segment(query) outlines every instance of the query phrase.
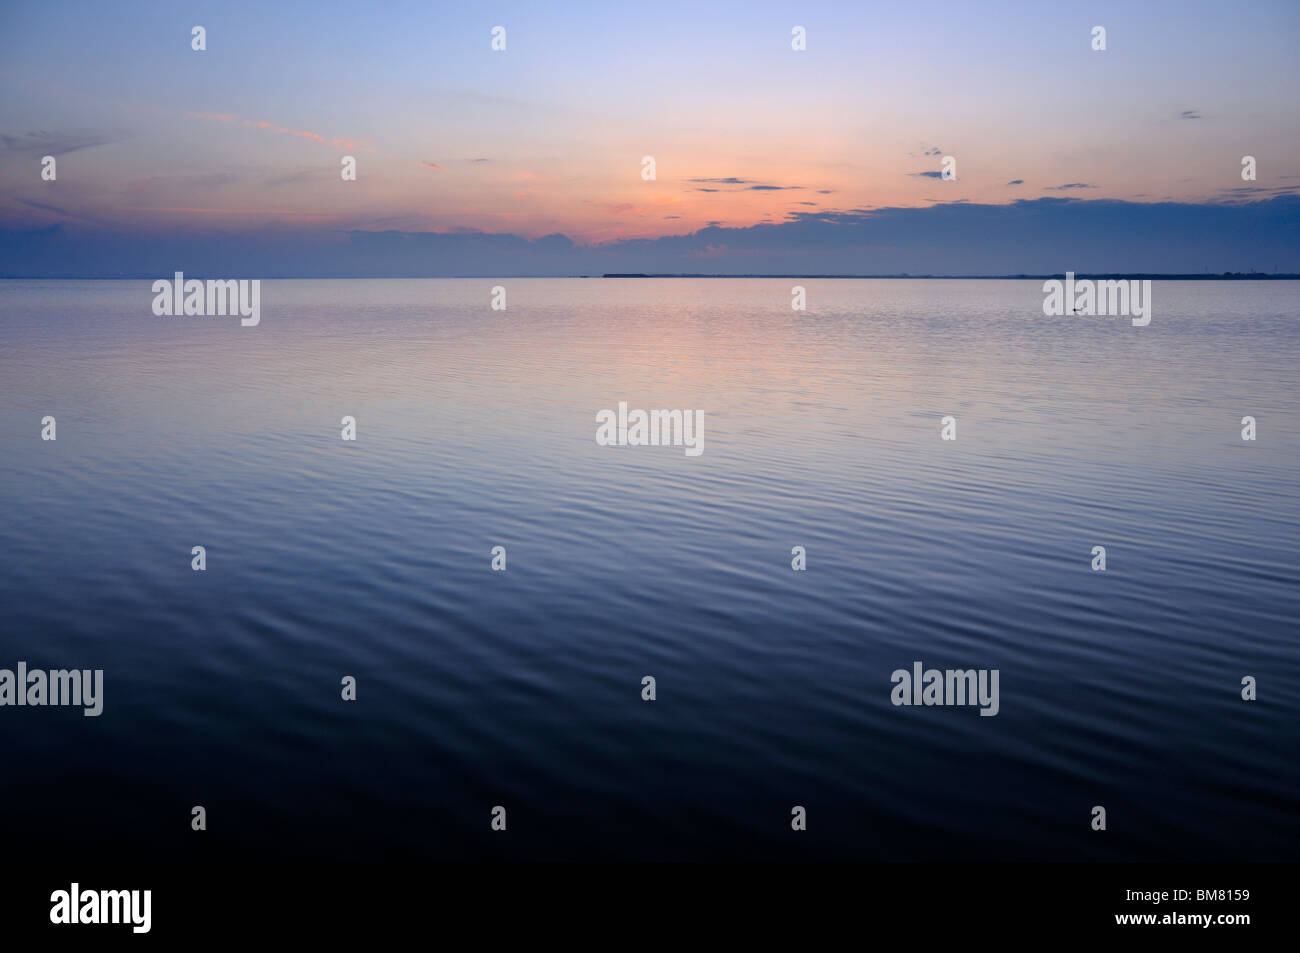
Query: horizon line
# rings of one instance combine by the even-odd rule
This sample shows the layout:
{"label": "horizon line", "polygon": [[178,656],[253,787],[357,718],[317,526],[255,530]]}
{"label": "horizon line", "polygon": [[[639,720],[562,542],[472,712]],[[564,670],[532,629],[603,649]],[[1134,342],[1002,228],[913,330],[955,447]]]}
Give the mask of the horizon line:
{"label": "horizon line", "polygon": [[[604,279],[787,279],[810,280],[1048,280],[1065,278],[1065,273],[971,274],[914,274],[908,273],[874,274],[751,273],[745,274],[697,273],[651,273],[559,274],[486,274],[431,275],[423,274],[395,275],[325,275],[277,274],[256,276],[254,280],[470,280],[523,279],[551,280]],[[1188,281],[1300,280],[1300,273],[1271,272],[1174,273],[1105,271],[1101,272],[1071,272],[1076,279],[1172,280]],[[157,280],[157,274],[152,272],[114,275],[0,275],[1,281]]]}

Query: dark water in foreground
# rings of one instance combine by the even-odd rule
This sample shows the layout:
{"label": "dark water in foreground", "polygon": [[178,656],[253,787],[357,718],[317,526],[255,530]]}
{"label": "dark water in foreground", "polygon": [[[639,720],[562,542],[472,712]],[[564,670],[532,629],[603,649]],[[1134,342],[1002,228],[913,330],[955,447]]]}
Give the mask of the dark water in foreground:
{"label": "dark water in foreground", "polygon": [[[103,668],[104,714],[92,719],[70,708],[0,707],[0,839],[9,847],[91,858],[1166,859],[1300,859],[1300,629],[1300,284],[1156,282],[1150,327],[1115,318],[1043,318],[1041,281],[808,281],[809,311],[790,311],[790,280],[514,280],[263,282],[261,326],[241,329],[237,318],[154,318],[149,282],[0,282],[0,668]],[[919,660],[938,668],[998,668],[1001,712],[890,705],[890,674]],[[704,452],[596,446],[595,411],[629,405],[704,410]],[[958,441],[941,442],[939,418],[958,417]],[[508,832],[489,830],[492,806],[508,807]],[[207,807],[209,831],[190,831],[191,806]],[[492,285],[508,287],[508,311],[488,308]],[[508,572],[489,570],[492,546],[507,547]],[[808,831],[790,831],[791,806],[807,807]],[[1108,831],[1090,831],[1091,806],[1107,807]],[[358,419],[357,443],[339,439],[343,414]],[[191,546],[207,547],[207,572],[191,572]],[[1090,571],[1092,546],[1107,547],[1107,572]],[[340,700],[342,676],[358,678],[358,701]],[[1259,440],[1239,439],[1245,414],[1258,418]],[[807,547],[808,571],[790,570],[793,545]],[[1240,699],[1244,675],[1258,678],[1259,701]],[[44,415],[57,417],[57,442],[39,439]],[[657,677],[658,700],[640,700],[645,674]]]}

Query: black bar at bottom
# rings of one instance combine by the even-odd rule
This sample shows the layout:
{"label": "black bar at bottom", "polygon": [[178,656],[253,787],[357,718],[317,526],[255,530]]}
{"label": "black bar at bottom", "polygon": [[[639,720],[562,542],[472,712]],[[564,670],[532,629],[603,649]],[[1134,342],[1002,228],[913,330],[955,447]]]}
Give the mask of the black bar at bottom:
{"label": "black bar at bottom", "polygon": [[[1145,942],[1165,935],[1178,943],[1199,935],[1220,942],[1290,935],[1295,865],[750,865],[626,865],[371,866],[348,864],[225,866],[132,866],[27,865],[10,857],[0,895],[0,921],[8,939],[18,934],[96,943],[116,938],[137,943],[256,938],[396,940],[413,935],[435,940],[588,938],[610,947],[638,941],[674,945],[704,936],[771,941],[893,936],[925,945],[946,938],[985,940],[1007,937],[1126,937]],[[119,923],[70,922],[74,882],[79,919],[120,919]],[[149,890],[148,931],[144,932],[143,897]]]}

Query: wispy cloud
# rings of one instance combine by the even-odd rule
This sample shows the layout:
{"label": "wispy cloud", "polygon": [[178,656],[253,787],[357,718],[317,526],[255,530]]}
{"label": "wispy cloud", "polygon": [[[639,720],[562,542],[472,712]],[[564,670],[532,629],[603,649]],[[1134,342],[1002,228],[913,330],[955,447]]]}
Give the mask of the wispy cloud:
{"label": "wispy cloud", "polygon": [[1247,186],[1221,189],[1217,194],[1222,198],[1228,200],[1255,201],[1274,196],[1293,195],[1300,191],[1300,186],[1294,185],[1273,187]]}
{"label": "wispy cloud", "polygon": [[1180,119],[1189,120],[1201,119],[1202,117],[1198,109],[1184,110],[1180,115]]}
{"label": "wispy cloud", "polygon": [[1025,184],[1023,179],[1016,179],[1008,182],[1007,185],[1008,187],[1013,186],[1017,186]]}
{"label": "wispy cloud", "polygon": [[1049,187],[1049,190],[1059,191],[1093,189],[1098,187],[1091,184],[1076,182],[1077,183],[1069,183],[1054,187]]}
{"label": "wispy cloud", "polygon": [[423,167],[440,171],[445,171],[444,166],[436,163],[431,163],[424,160],[420,160],[420,165]]}
{"label": "wispy cloud", "polygon": [[700,177],[687,179],[686,182],[709,186],[738,186],[729,189],[702,187],[690,190],[698,192],[728,192],[761,191],[806,190],[804,186],[781,186],[761,183],[756,180],[733,176],[726,177]]}
{"label": "wispy cloud", "polygon": [[268,187],[280,187],[306,181],[332,179],[337,178],[338,174],[335,170],[317,167],[303,168],[268,178],[264,184]]}
{"label": "wispy cloud", "polygon": [[63,215],[70,215],[71,213],[60,207],[45,203],[22,199],[14,199],[17,203],[34,209],[51,212]]}
{"label": "wispy cloud", "polygon": [[235,114],[190,112],[189,116],[200,120],[227,123],[238,123],[242,126],[305,139],[338,148],[355,149],[360,144],[357,139],[340,137],[331,138],[318,133],[283,126],[264,120],[242,119]]}
{"label": "wispy cloud", "polygon": [[91,132],[50,132],[42,130],[19,135],[0,134],[0,151],[28,154],[59,155],[120,141],[127,137],[123,135]]}

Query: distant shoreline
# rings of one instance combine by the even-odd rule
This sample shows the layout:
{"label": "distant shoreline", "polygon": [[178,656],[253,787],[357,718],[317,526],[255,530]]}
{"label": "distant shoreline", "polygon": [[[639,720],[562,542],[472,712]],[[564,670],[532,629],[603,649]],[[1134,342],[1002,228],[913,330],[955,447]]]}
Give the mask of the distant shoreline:
{"label": "distant shoreline", "polygon": [[[609,272],[605,274],[245,274],[241,277],[267,281],[474,281],[549,280],[575,278],[712,278],[769,278],[773,280],[826,281],[1047,281],[1051,278],[1064,278],[1066,273],[1048,274],[719,274]],[[1300,281],[1300,273],[1238,272],[1178,274],[1155,272],[1074,272],[1075,280],[1107,281],[1112,280],[1144,281]],[[159,275],[136,274],[0,274],[0,281],[153,281]]]}
{"label": "distant shoreline", "polygon": [[[310,276],[286,274],[270,275],[244,275],[240,277],[262,280],[477,280],[632,279],[756,279],[837,280],[1016,280],[1037,281],[1064,278],[1062,273],[1050,274],[951,275],[935,274],[882,274],[860,275],[838,274],[741,274],[737,275],[682,273],[607,273],[602,275],[571,274],[563,275],[470,275]],[[1181,274],[1171,273],[1075,272],[1075,279],[1104,280],[1237,281],[1300,280],[1300,273],[1227,273],[1217,274],[1195,273]],[[0,275],[0,281],[121,280],[155,280],[159,275],[151,273],[126,275],[90,275],[62,276]]]}

